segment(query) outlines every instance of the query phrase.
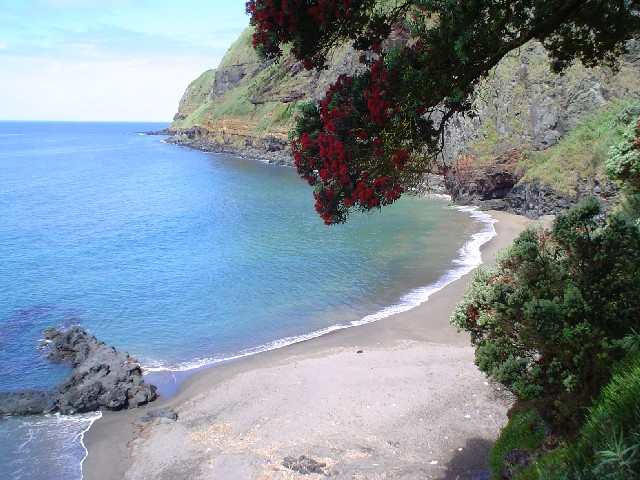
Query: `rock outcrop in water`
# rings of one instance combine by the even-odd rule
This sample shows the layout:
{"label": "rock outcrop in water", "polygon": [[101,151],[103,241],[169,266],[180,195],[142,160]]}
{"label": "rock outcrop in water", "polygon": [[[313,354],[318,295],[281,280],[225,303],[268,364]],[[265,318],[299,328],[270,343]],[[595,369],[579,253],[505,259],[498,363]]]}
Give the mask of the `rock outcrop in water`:
{"label": "rock outcrop in water", "polygon": [[56,363],[69,362],[74,366],[70,376],[50,391],[29,391],[0,393],[0,415],[26,415],[58,412],[65,414],[88,412],[102,409],[117,410],[132,408],[147,404],[157,398],[156,387],[145,383],[139,363],[125,352],[120,352],[98,340],[79,327],[74,327],[64,332],[53,328],[46,330],[44,334],[50,350],[46,358]]}

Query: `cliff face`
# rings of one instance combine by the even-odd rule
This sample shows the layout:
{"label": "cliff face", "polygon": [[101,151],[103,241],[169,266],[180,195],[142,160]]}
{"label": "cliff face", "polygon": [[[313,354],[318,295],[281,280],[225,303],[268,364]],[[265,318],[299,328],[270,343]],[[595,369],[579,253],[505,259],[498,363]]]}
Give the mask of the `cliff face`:
{"label": "cliff face", "polygon": [[519,52],[508,56],[497,66],[491,76],[478,88],[475,103],[476,116],[454,118],[448,127],[445,159],[450,168],[446,177],[447,188],[459,203],[511,211],[536,218],[542,215],[558,213],[584,196],[595,195],[607,204],[616,193],[616,187],[607,180],[603,166],[607,146],[600,147],[604,152],[590,152],[592,139],[584,140],[583,158],[573,159],[566,151],[565,142],[578,128],[589,129],[582,125],[597,116],[604,117],[596,126],[602,129],[602,122],[609,121],[614,129],[615,112],[623,108],[624,100],[637,102],[640,97],[640,45],[632,45],[630,55],[622,59],[620,71],[615,73],[603,68],[588,69],[578,64],[573,66],[562,76],[550,73],[548,60],[540,44],[532,43]]}
{"label": "cliff face", "polygon": [[[621,70],[616,75],[604,69],[587,69],[577,64],[562,76],[551,74],[546,55],[539,44],[533,43],[505,58],[477,91],[474,116],[454,118],[449,125],[444,160],[448,168],[446,186],[457,202],[509,210],[535,217],[557,211],[587,194],[600,192],[603,199],[613,195],[616,189],[606,181],[601,167],[584,170],[580,164],[570,166],[559,173],[565,181],[560,187],[537,173],[545,168],[532,169],[532,159],[541,164],[535,152],[553,149],[564,136],[587,118],[618,103],[622,99],[640,99],[640,48],[636,46],[622,62]],[[340,73],[352,74],[360,67],[360,54],[346,46],[334,53],[326,71],[308,73],[288,55],[277,63],[259,61],[251,46],[251,29],[247,29],[230,49],[217,69],[207,71],[188,86],[169,130],[174,134],[172,142],[210,151],[223,151],[264,158],[284,163],[291,163],[287,147],[288,133],[293,125],[297,104],[302,101],[321,98],[328,87]],[[404,32],[398,32],[394,41],[400,41]]]}
{"label": "cliff face", "polygon": [[174,134],[172,142],[210,151],[224,151],[267,158],[289,164],[290,158],[287,148],[288,134],[293,125],[297,103],[302,101],[320,98],[339,74],[355,72],[360,65],[358,53],[346,47],[334,53],[328,69],[322,72],[309,72],[304,70],[299,62],[287,56],[277,63],[260,61],[251,47],[252,29],[247,29],[228,51],[218,68],[204,73],[189,85],[181,101],[173,122],[168,130]]}

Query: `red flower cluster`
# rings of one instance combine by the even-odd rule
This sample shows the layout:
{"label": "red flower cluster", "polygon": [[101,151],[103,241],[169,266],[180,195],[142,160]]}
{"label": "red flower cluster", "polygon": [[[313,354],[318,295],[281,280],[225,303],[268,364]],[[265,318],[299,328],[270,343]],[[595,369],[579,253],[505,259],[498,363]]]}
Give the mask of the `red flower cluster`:
{"label": "red flower cluster", "polygon": [[393,113],[392,104],[389,98],[391,90],[391,85],[389,81],[393,78],[382,65],[382,58],[380,58],[371,66],[371,72],[373,81],[370,89],[364,92],[371,118],[374,124],[380,127],[384,126]]}
{"label": "red flower cluster", "polygon": [[326,24],[330,23],[337,19],[340,20],[344,18],[352,18],[353,13],[348,9],[354,5],[354,0],[333,1],[325,0],[320,0],[317,5],[310,7],[308,11],[317,21]]}
{"label": "red flower cluster", "polygon": [[405,150],[397,150],[394,154],[393,159],[392,157],[392,162],[396,167],[399,170],[405,169],[404,168],[409,157],[409,153]]}
{"label": "red flower cluster", "polygon": [[[356,87],[353,77],[342,75],[328,90],[323,100],[317,103],[318,122],[321,126],[321,132],[304,132],[292,142],[295,164],[299,175],[316,188],[314,195],[316,202],[316,210],[327,224],[345,222],[350,207],[366,211],[390,204],[399,199],[404,190],[396,174],[404,168],[410,154],[404,150],[394,150],[392,164],[384,172],[376,175],[369,172],[366,167],[372,156],[384,157],[387,147],[381,135],[379,107],[372,111],[368,106],[373,102],[362,99],[364,89],[360,77]],[[366,90],[370,91],[376,80],[366,76]]]}
{"label": "red flower cluster", "polygon": [[[315,58],[316,51],[303,51],[320,44],[324,34],[335,27],[336,23],[343,21],[348,22],[353,16],[353,12],[372,2],[369,0],[320,0],[316,1],[304,0],[249,0],[246,4],[246,11],[251,17],[250,23],[255,27],[252,42],[255,49],[267,58],[278,58],[281,53],[280,45],[287,43],[292,43],[292,52],[298,60],[302,61],[305,68],[309,69],[315,67],[322,66],[315,64],[320,60]],[[306,43],[302,37],[307,38]]]}
{"label": "red flower cluster", "polygon": [[255,30],[252,40],[253,47],[261,52],[270,58],[279,55],[281,51],[279,45],[281,43],[290,42],[298,27],[298,15],[295,14],[297,10],[301,8],[304,0],[277,0],[269,1],[251,0],[246,3],[246,11],[251,17],[251,24],[255,26]]}
{"label": "red flower cluster", "polygon": [[472,304],[467,307],[467,316],[470,321],[474,321],[474,322],[478,320],[480,316],[480,312],[478,307],[476,305]]}

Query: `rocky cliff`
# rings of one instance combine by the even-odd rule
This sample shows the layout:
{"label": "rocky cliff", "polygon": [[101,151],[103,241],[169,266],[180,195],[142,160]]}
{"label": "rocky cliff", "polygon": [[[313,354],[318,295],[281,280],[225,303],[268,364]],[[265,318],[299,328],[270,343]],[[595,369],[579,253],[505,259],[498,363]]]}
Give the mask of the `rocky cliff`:
{"label": "rocky cliff", "polygon": [[207,71],[189,85],[183,96],[173,122],[168,130],[173,134],[172,142],[208,151],[222,151],[265,158],[286,163],[291,161],[287,150],[288,134],[293,125],[297,104],[301,101],[320,98],[337,76],[342,73],[352,73],[360,66],[358,53],[346,47],[334,53],[329,68],[321,72],[310,72],[303,69],[300,63],[288,56],[277,62],[259,60],[251,46],[252,31],[249,27],[231,47],[216,70]]}
{"label": "rocky cliff", "polygon": [[[560,170],[554,179],[545,178],[545,161],[536,153],[554,148],[564,136],[587,119],[600,112],[618,108],[622,99],[640,99],[640,48],[633,46],[633,53],[624,59],[618,74],[602,69],[586,69],[578,64],[562,76],[551,74],[546,56],[540,44],[532,43],[521,50],[506,57],[477,91],[474,116],[455,118],[447,131],[447,147],[444,153],[447,187],[457,202],[509,210],[534,217],[555,212],[587,194],[600,192],[602,198],[615,194],[615,187],[606,181],[601,164],[585,170],[579,161]],[[284,163],[291,163],[287,147],[288,133],[293,124],[297,105],[300,101],[320,98],[338,74],[355,72],[360,67],[360,54],[347,47],[337,50],[330,59],[329,68],[321,72],[307,72],[288,55],[278,62],[260,62],[251,46],[251,29],[247,29],[230,49],[217,69],[205,72],[187,88],[169,131],[173,134],[172,142],[209,151],[223,151],[264,158]],[[401,41],[405,32],[397,32],[393,41]]]}
{"label": "rocky cliff", "polygon": [[[449,125],[445,154],[447,167],[446,184],[453,197],[460,203],[511,211],[535,218],[547,214],[555,214],[587,195],[595,195],[607,203],[615,195],[616,189],[604,174],[604,160],[609,143],[616,138],[595,130],[615,129],[615,117],[626,105],[640,100],[640,45],[631,45],[631,54],[622,59],[618,73],[602,68],[588,69],[578,64],[573,66],[562,76],[550,73],[548,60],[540,44],[532,43],[525,48],[504,58],[484,83],[477,89],[474,117],[456,117]],[[574,149],[568,144],[573,141],[579,146]]]}

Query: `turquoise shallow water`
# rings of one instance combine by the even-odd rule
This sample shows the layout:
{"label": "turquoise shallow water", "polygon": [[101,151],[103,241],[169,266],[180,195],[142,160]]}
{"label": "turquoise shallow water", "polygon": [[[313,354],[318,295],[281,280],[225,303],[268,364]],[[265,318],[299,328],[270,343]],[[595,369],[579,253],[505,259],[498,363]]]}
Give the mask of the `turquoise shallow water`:
{"label": "turquoise shallow water", "polygon": [[[493,231],[485,215],[450,207],[444,199],[405,199],[380,213],[354,216],[345,226],[325,227],[314,211],[310,188],[289,168],[223,155],[207,154],[164,144],[161,137],[137,135],[132,132],[159,129],[164,125],[108,123],[0,123],[0,347],[0,390],[52,387],[66,375],[68,368],[47,364],[38,349],[41,330],[53,325],[81,324],[100,339],[138,357],[150,372],[184,371],[282,345],[335,329],[372,321],[420,303],[432,292],[479,263],[478,247]],[[58,417],[0,420],[0,463],[12,472],[10,478],[72,478],[79,476],[79,462],[84,454],[79,435],[96,416],[68,419]],[[35,477],[24,457],[40,458],[40,469]],[[48,460],[52,452],[72,469],[62,472],[59,461]],[[45,432],[60,434],[69,442],[50,439]],[[70,446],[60,455],[60,445]]]}

